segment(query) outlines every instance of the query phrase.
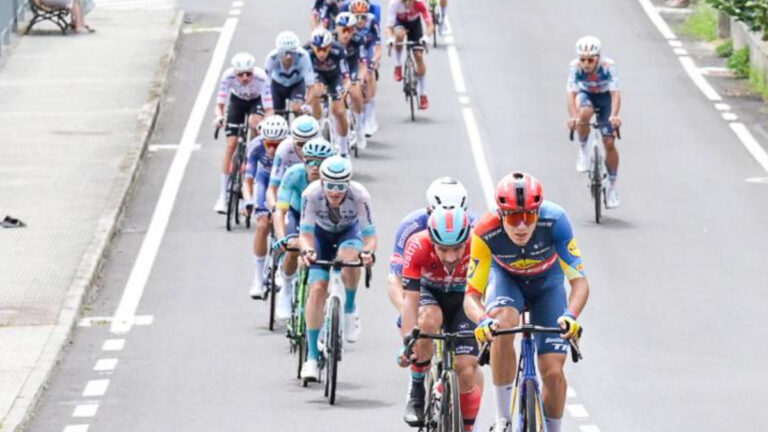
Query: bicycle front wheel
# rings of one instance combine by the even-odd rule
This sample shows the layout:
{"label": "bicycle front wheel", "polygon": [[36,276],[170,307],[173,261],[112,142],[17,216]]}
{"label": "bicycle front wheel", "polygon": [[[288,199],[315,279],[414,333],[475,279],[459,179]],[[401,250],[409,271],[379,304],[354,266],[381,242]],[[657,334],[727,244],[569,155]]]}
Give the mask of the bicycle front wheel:
{"label": "bicycle front wheel", "polygon": [[444,371],[443,378],[443,387],[444,385],[443,397],[441,401],[440,416],[438,431],[443,432],[463,431],[463,421],[460,409],[460,401],[458,377],[455,371]]}
{"label": "bicycle front wheel", "polygon": [[525,393],[525,409],[523,417],[523,430],[526,432],[542,432],[543,428],[544,420],[538,393],[535,382],[532,380],[527,380],[524,385]]}
{"label": "bicycle front wheel", "polygon": [[602,208],[601,204],[603,192],[602,180],[600,170],[600,165],[599,150],[596,144],[594,148],[593,164],[592,169],[592,182],[591,184],[593,200],[594,200],[595,222],[599,224],[601,220],[601,212]]}
{"label": "bicycle front wheel", "polygon": [[341,340],[341,307],[339,297],[331,297],[330,313],[331,315],[330,327],[326,336],[326,348],[327,352],[326,371],[326,375],[328,390],[329,403],[334,406],[336,399],[337,378],[338,366],[338,362],[340,358]]}
{"label": "bicycle front wheel", "polygon": [[233,223],[232,223],[236,216],[238,210],[239,192],[237,188],[239,181],[239,168],[233,168],[233,170],[229,177],[228,188],[228,195],[226,227],[227,231],[231,231]]}
{"label": "bicycle front wheel", "polygon": [[271,256],[270,263],[268,278],[268,294],[270,298],[269,328],[270,332],[274,330],[275,319],[276,299],[277,295],[276,286],[276,276],[278,260],[274,258],[273,251],[269,250],[269,256]]}

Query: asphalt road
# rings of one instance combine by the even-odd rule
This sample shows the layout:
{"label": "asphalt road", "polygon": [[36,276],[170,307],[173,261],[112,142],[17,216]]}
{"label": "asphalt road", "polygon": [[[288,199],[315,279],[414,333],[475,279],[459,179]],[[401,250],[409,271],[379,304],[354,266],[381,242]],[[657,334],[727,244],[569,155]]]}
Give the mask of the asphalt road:
{"label": "asphalt road", "polygon": [[[768,251],[767,186],[744,182],[747,177],[765,175],[690,80],[636,2],[511,2],[492,0],[482,3],[454,1],[449,14],[472,108],[494,180],[513,169],[527,170],[543,181],[546,196],[568,209],[584,258],[593,292],[582,319],[586,332],[583,340],[584,362],[566,367],[574,395],[567,403],[584,407],[589,417],[566,416],[566,432],[591,424],[604,431],[737,430],[759,425],[768,373],[761,360],[768,352],[764,344],[765,278],[760,276]],[[400,419],[408,377],[393,364],[399,341],[385,289],[386,259],[397,223],[406,212],[424,205],[423,191],[433,177],[452,174],[467,185],[475,212],[486,210],[445,48],[429,53],[429,91],[432,107],[411,124],[398,85],[391,80],[391,61],[384,61],[378,106],[380,131],[355,163],[356,178],[370,189],[381,244],[372,289],[358,295],[363,327],[362,340],[350,347],[341,367],[338,406],[328,407],[319,385],[304,390],[294,378],[295,363],[283,334],[266,330],[266,305],[246,296],[251,277],[250,232],[226,233],[223,218],[210,211],[217,192],[217,174],[224,143],[212,141],[211,122],[205,121],[179,193],[174,210],[137,314],[154,316],[153,324],[135,326],[126,336],[123,351],[102,352],[103,341],[114,337],[107,326],[81,328],[40,406],[29,431],[60,431],[68,424],[90,424],[89,431],[254,430],[323,431],[350,430],[387,431],[407,429]],[[593,223],[586,180],[574,170],[576,147],[566,140],[565,77],[575,38],[593,32],[604,40],[605,53],[617,60],[624,99],[620,178],[621,208],[609,212],[600,227]],[[91,316],[112,316],[147,228],[174,152],[149,152],[120,233],[86,313]],[[196,33],[183,36],[168,99],[154,143],[178,143],[219,33]],[[264,57],[277,32],[287,27],[308,35],[308,1],[286,0],[277,8],[246,0],[228,56],[244,48]],[[221,26],[231,5],[192,0],[180,2],[199,28]],[[105,395],[95,399],[81,396],[87,380],[110,379]],[[71,418],[75,405],[97,401],[99,409],[93,418]],[[493,414],[492,396],[487,390],[479,424],[486,428]],[[97,359],[118,358],[114,372],[93,372]]]}

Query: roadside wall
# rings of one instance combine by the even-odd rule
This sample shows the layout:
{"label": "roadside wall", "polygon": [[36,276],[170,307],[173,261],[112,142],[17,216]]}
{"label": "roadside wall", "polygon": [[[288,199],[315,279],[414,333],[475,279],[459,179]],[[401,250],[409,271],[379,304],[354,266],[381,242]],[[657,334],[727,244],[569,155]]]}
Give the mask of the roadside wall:
{"label": "roadside wall", "polygon": [[746,25],[731,18],[730,32],[733,42],[733,46],[735,50],[741,49],[745,47],[749,47],[751,66],[757,70],[761,71],[766,77],[766,82],[768,82],[768,47],[768,43],[763,41],[760,33],[753,32],[749,31]]}

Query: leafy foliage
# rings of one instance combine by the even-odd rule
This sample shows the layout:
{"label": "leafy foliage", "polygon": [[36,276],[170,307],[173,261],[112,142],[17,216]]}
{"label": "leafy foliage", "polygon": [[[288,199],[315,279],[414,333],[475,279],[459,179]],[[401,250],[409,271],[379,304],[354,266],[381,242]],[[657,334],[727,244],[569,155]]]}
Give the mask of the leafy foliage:
{"label": "leafy foliage", "polygon": [[763,40],[768,40],[768,0],[706,0],[711,6],[722,11],[747,25],[750,30],[761,33]]}

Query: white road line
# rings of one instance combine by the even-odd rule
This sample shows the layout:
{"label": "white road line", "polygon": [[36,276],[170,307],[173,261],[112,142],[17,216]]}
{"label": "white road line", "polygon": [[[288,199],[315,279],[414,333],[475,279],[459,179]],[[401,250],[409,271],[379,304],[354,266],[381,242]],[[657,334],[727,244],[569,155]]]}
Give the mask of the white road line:
{"label": "white road line", "polygon": [[85,417],[93,417],[95,416],[99,406],[99,404],[92,403],[94,404],[85,404],[77,405],[74,410],[72,417],[82,418]]}
{"label": "white road line", "polygon": [[221,32],[221,28],[219,27],[203,27],[199,28],[193,27],[187,27],[182,29],[182,33],[186,35],[190,34],[207,33],[214,33]]}
{"label": "white road line", "polygon": [[108,339],[103,342],[102,349],[104,351],[121,351],[124,347],[125,343],[125,339]]}
{"label": "white road line", "polygon": [[98,380],[92,380],[88,381],[84,390],[82,394],[83,397],[99,397],[105,394],[109,384],[109,379],[102,379]]}
{"label": "white road line", "polygon": [[682,48],[674,48],[674,53],[678,55],[688,55],[688,53],[686,49]]}
{"label": "white road line", "polygon": [[768,177],[752,177],[750,178],[746,178],[745,181],[747,182],[759,184],[768,184]]}
{"label": "white road line", "polygon": [[652,4],[650,0],[638,0],[640,4],[652,22],[656,27],[665,39],[676,39],[676,37],[666,22],[663,20],[653,4]]}
{"label": "white road line", "polygon": [[670,46],[674,48],[681,47],[683,46],[682,42],[679,40],[669,40],[668,42]]}
{"label": "white road line", "polygon": [[93,368],[94,371],[100,372],[104,372],[113,371],[116,367],[118,360],[117,358],[105,358],[97,360],[97,361]]}
{"label": "white road line", "polygon": [[750,153],[763,168],[768,173],[768,153],[763,149],[743,123],[734,122],[729,124],[731,128]]}
{"label": "white road line", "polygon": [[[80,320],[77,327],[92,327],[95,325],[105,325],[110,323],[115,319],[112,317],[85,317]],[[140,315],[132,318],[133,325],[150,325],[153,323],[154,317],[151,315]]]}
{"label": "white road line", "polygon": [[494,185],[483,147],[478,126],[473,112],[471,107],[464,107],[462,110],[473,156],[480,180],[487,208],[491,210],[496,207],[495,200],[493,193],[494,189]]}
{"label": "white road line", "polygon": [[579,427],[579,432],[600,432],[600,429],[595,425],[583,425]]}
{"label": "white road line", "polygon": [[725,103],[716,103],[714,105],[716,109],[722,111],[726,111],[731,109],[730,105],[729,105]]}
{"label": "white road line", "polygon": [[131,320],[135,315],[168,224],[180,186],[209,103],[211,96],[215,90],[228,49],[238,22],[238,18],[228,18],[225,22],[212,56],[211,61],[185,128],[179,146],[167,175],[148,230],[142,244],[115,314],[111,329],[115,333],[125,333],[131,329]]}
{"label": "white road line", "polygon": [[454,82],[456,92],[461,94],[462,93],[466,93],[466,87],[464,81],[463,74],[461,68],[457,50],[454,45],[447,45],[447,51],[449,62],[450,67]]}
{"label": "white road line", "polygon": [[89,428],[89,425],[83,424],[79,424],[75,425],[67,425],[63,430],[63,432],[87,432]]}
{"label": "white road line", "polygon": [[576,418],[583,418],[590,417],[584,405],[580,404],[567,404],[566,409],[571,417]]}
{"label": "white road line", "polygon": [[734,121],[738,119],[738,117],[735,113],[729,112],[726,112],[722,113],[722,118],[725,120],[730,121]]}
{"label": "white road line", "polygon": [[722,99],[720,95],[715,90],[702,75],[699,69],[695,65],[692,59],[687,56],[679,57],[680,62],[687,73],[696,85],[710,101],[721,101]]}
{"label": "white road line", "polygon": [[233,1],[232,6],[234,8],[241,8],[244,4],[244,2],[242,1]]}
{"label": "white road line", "polygon": [[460,104],[466,105],[470,104],[470,100],[469,97],[465,96],[459,96],[458,99]]}
{"label": "white road line", "polygon": [[229,15],[234,17],[235,16],[239,16],[241,14],[241,10],[239,9],[232,9],[234,10],[230,10]]}
{"label": "white road line", "polygon": [[[148,146],[147,151],[154,152],[168,150],[177,150],[180,144],[152,144]],[[199,143],[194,144],[192,150],[196,151],[201,149],[201,144]]]}

